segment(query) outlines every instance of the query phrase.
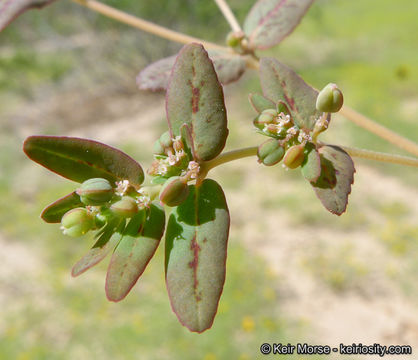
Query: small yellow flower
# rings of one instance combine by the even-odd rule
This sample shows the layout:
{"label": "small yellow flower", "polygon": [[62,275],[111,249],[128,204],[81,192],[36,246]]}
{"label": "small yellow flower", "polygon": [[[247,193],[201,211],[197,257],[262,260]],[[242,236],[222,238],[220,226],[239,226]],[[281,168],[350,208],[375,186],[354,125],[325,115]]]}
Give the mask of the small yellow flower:
{"label": "small yellow flower", "polygon": [[217,360],[217,358],[215,354],[211,353],[207,353],[204,358],[203,360]]}
{"label": "small yellow flower", "polygon": [[251,332],[254,330],[255,324],[253,318],[249,316],[245,316],[242,320],[241,326],[243,330],[247,332]]}

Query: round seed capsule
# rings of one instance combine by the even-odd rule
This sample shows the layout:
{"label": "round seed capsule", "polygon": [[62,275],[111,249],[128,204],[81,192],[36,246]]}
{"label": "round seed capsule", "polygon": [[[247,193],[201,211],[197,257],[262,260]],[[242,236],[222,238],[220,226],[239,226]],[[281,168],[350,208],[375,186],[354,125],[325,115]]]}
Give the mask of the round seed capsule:
{"label": "round seed capsule", "polygon": [[61,221],[63,232],[66,235],[73,237],[78,237],[83,235],[94,227],[94,217],[84,208],[76,208],[71,210],[64,214]]}
{"label": "round seed capsule", "polygon": [[341,91],[336,84],[330,83],[322,89],[318,95],[316,102],[316,106],[317,110],[324,112],[332,112],[330,113],[338,112],[341,108],[343,104],[343,95]]}
{"label": "round seed capsule", "polygon": [[160,192],[159,198],[161,202],[169,206],[177,206],[181,204],[187,197],[189,192],[189,188],[186,181],[185,181],[179,176],[173,176],[168,179],[164,184]]}
{"label": "round seed capsule", "polygon": [[126,218],[130,218],[138,212],[138,207],[136,202],[132,197],[128,196],[123,196],[122,199],[116,202],[110,206],[110,210],[116,215],[120,217]]}
{"label": "round seed capsule", "polygon": [[81,186],[75,192],[80,196],[80,200],[85,204],[94,206],[101,205],[111,200],[112,196],[113,198],[114,190],[107,179],[100,178],[94,178],[84,181]]}
{"label": "round seed capsule", "polygon": [[276,110],[274,109],[266,109],[260,114],[257,120],[259,124],[268,124],[272,123],[277,116],[278,114]]}
{"label": "round seed capsule", "polygon": [[280,145],[278,141],[273,139],[270,139],[265,142],[259,146],[257,154],[259,160],[258,161],[263,164],[267,166],[271,166],[276,164],[281,161],[285,153],[284,148]]}
{"label": "round seed capsule", "polygon": [[289,168],[294,169],[300,166],[303,162],[305,156],[304,151],[304,146],[300,144],[299,145],[295,145],[289,148],[286,153],[283,160],[285,165]]}

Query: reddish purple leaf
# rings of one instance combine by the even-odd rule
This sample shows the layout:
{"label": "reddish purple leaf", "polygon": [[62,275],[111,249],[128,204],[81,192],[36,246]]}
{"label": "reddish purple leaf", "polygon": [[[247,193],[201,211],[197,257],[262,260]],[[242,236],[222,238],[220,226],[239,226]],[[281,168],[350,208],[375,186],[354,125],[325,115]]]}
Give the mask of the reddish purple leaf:
{"label": "reddish purple leaf", "polygon": [[267,49],[281,42],[286,36],[290,34],[299,23],[306,12],[314,1],[312,0],[258,0],[250,11],[244,23],[244,31],[249,38],[250,47],[257,49]]}
{"label": "reddish purple leaf", "polygon": [[41,217],[45,222],[50,223],[57,223],[61,222],[61,219],[66,212],[74,208],[79,207],[84,207],[84,204],[80,200],[80,196],[73,192],[57,200],[46,207],[41,213]]}
{"label": "reddish purple leaf", "polygon": [[211,60],[202,45],[192,43],[183,47],[178,56],[169,81],[166,98],[166,110],[170,131],[173,137],[180,135],[181,126],[186,123],[191,130],[196,157],[200,160],[210,160],[217,156],[224,147],[228,133],[226,113],[222,87],[219,82]]}
{"label": "reddish purple leaf", "polygon": [[126,297],[129,292],[143,272],[156,251],[164,231],[165,221],[165,216],[164,209],[154,201],[149,208],[145,219],[145,213],[140,213],[131,219],[124,232],[121,240],[116,248],[109,265],[105,284],[107,298],[111,301],[119,301]]}
{"label": "reddish purple leaf", "polygon": [[100,262],[113,250],[120,240],[122,236],[120,232],[114,232],[110,231],[108,232],[104,232],[99,238],[94,246],[90,249],[88,253],[84,256],[73,266],[71,276],[76,277],[80,275],[92,267],[96,265]]}
{"label": "reddish purple leaf", "polygon": [[[142,90],[149,90],[154,91],[165,90],[167,87],[169,78],[177,56],[176,55],[161,59],[149,65],[140,72],[137,77],[136,80],[138,87]],[[225,85],[238,80],[244,72],[246,68],[246,64],[244,58],[238,55],[208,51],[209,56],[213,63],[219,80],[223,84]]]}
{"label": "reddish purple leaf", "polygon": [[12,21],[22,13],[27,10],[33,8],[41,8],[45,6],[54,1],[55,0],[0,0],[0,32]]}
{"label": "reddish purple leaf", "polygon": [[140,90],[148,90],[155,91],[164,90],[167,88],[168,80],[170,76],[172,68],[175,62],[177,55],[176,55],[161,59],[149,65],[142,70],[141,70],[136,79],[137,84]]}
{"label": "reddish purple leaf", "polygon": [[259,114],[265,110],[270,109],[274,109],[276,108],[276,104],[274,102],[259,94],[255,93],[256,94],[249,94],[249,99],[250,103],[254,109]]}
{"label": "reddish purple leaf", "polygon": [[264,96],[277,103],[281,100],[286,103],[292,115],[293,121],[301,128],[312,130],[316,121],[322,113],[316,109],[316,99],[319,93],[310,86],[298,75],[291,69],[274,58],[262,58],[260,61],[260,80]]}
{"label": "reddish purple leaf", "polygon": [[23,150],[29,158],[50,170],[68,179],[81,183],[91,178],[104,178],[108,180],[113,184],[118,181],[127,180],[134,186],[138,186],[144,181],[144,174],[140,165],[134,160],[126,154],[119,150],[99,142],[91,140],[72,137],[44,136],[31,136],[25,140]]}
{"label": "reddish purple leaf", "polygon": [[350,156],[342,149],[337,146],[326,145],[319,148],[320,159],[321,163],[321,173],[317,181],[311,183],[318,197],[326,209],[335,214],[340,215],[345,212],[348,201],[348,196],[351,192],[351,186],[354,181],[354,176],[355,170],[353,162]]}
{"label": "reddish purple leaf", "polygon": [[210,328],[215,317],[225,278],[225,268],[228,236],[230,219],[225,197],[221,187],[213,180],[205,179],[200,186],[191,185],[189,195],[185,202],[173,209],[168,222],[166,234],[166,283],[172,308],[181,323],[194,332],[202,332]]}

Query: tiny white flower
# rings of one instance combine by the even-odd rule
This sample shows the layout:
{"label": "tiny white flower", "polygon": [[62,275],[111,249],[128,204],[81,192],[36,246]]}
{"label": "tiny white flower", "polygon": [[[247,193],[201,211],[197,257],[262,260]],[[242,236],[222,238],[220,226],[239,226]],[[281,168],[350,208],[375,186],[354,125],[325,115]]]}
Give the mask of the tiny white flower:
{"label": "tiny white flower", "polygon": [[130,185],[129,180],[124,180],[116,182],[116,191],[115,191],[117,195],[122,196],[125,194],[128,189]]}

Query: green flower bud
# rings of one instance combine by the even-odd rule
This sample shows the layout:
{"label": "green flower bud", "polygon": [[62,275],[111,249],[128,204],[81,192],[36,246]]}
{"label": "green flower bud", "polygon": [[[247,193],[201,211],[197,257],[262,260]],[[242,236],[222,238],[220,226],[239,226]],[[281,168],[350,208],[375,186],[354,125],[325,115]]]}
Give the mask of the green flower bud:
{"label": "green flower bud", "polygon": [[336,84],[330,83],[321,90],[317,98],[316,105],[317,110],[324,112],[332,112],[330,113],[338,112],[341,108],[343,104],[343,95],[339,88],[338,88]]}
{"label": "green flower bud", "polygon": [[160,136],[159,141],[161,145],[163,148],[167,148],[172,146],[172,139],[170,134],[169,131],[167,131]]}
{"label": "green flower bud", "polygon": [[153,153],[157,155],[165,155],[165,150],[163,146],[161,145],[160,140],[156,140],[153,147]]}
{"label": "green flower bud", "polygon": [[276,110],[274,109],[266,109],[259,115],[258,120],[257,120],[259,124],[268,124],[272,123],[277,116],[278,114]]}
{"label": "green flower bud", "polygon": [[138,212],[138,207],[136,202],[133,198],[128,196],[125,196],[120,200],[111,205],[110,210],[116,215],[120,217],[126,218],[130,218]]}
{"label": "green flower bud", "polygon": [[178,176],[173,176],[168,179],[164,184],[160,192],[159,198],[161,202],[169,206],[176,206],[180,204],[187,198],[189,191],[188,187],[187,182]]}
{"label": "green flower bud", "polygon": [[284,148],[280,145],[278,141],[273,139],[270,139],[260,145],[258,149],[257,155],[260,163],[262,163],[267,166],[271,166],[276,164],[281,161],[285,153]]}
{"label": "green flower bud", "polygon": [[243,40],[244,34],[243,32],[235,32],[233,31],[229,33],[226,38],[226,42],[227,46],[234,48],[240,46],[241,44],[241,43],[242,38]]}
{"label": "green flower bud", "polygon": [[111,200],[114,193],[114,190],[110,184],[108,180],[101,178],[94,178],[84,181],[81,186],[75,192],[80,196],[80,200],[85,204],[94,206],[101,205]]}
{"label": "green flower bud", "polygon": [[299,145],[295,145],[289,148],[286,153],[283,160],[285,165],[289,168],[294,169],[300,166],[303,162],[305,156],[304,149],[304,145],[300,144]]}
{"label": "green flower bud", "polygon": [[62,228],[64,234],[73,237],[78,237],[83,235],[94,227],[94,216],[88,212],[85,208],[75,208],[65,213],[61,220]]}

